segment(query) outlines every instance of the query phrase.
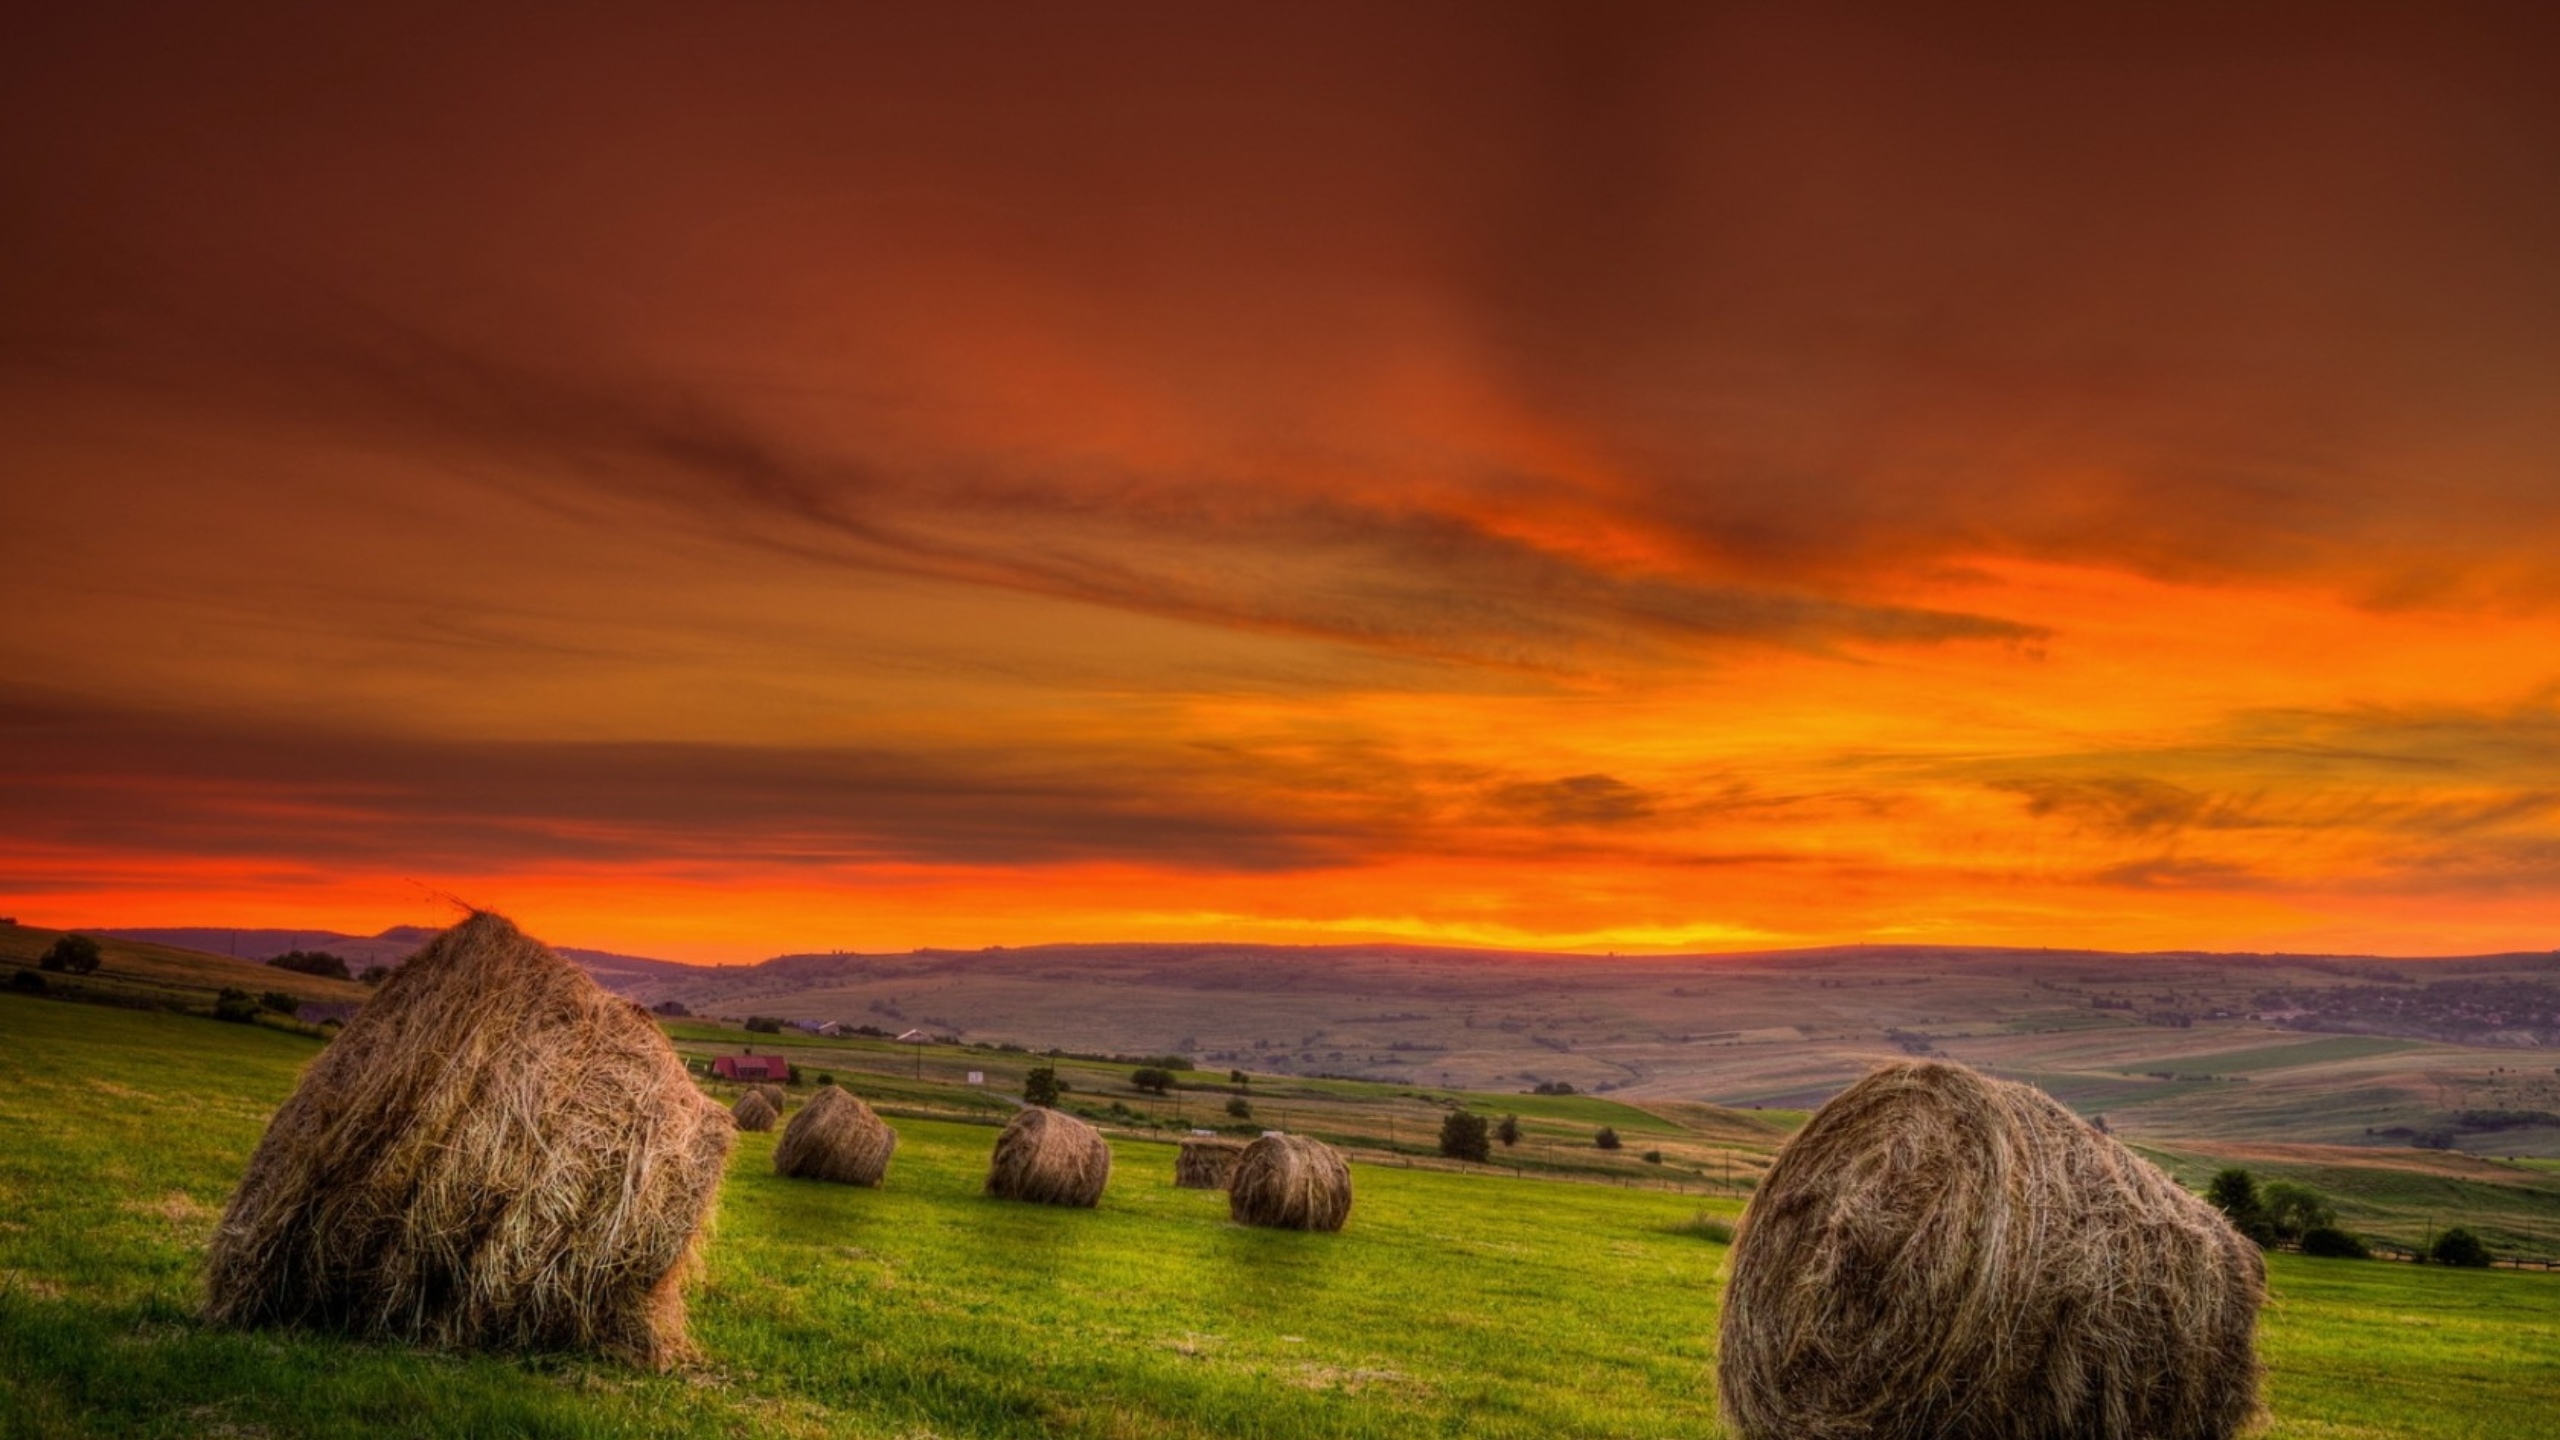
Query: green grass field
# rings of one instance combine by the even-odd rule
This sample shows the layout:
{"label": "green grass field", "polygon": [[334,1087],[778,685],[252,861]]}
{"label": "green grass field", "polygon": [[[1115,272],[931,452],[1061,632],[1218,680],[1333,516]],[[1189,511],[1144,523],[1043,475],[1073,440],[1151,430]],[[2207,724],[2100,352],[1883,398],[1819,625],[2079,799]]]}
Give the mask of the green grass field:
{"label": "green grass field", "polygon": [[[0,995],[0,1434],[11,1436],[597,1436],[1108,1437],[1713,1436],[1712,1343],[1722,1246],[1675,1231],[1703,1202],[1665,1191],[1360,1164],[1351,1227],[1339,1237],[1255,1232],[1226,1224],[1221,1196],[1171,1188],[1169,1144],[1127,1139],[1103,1208],[1084,1213],[1005,1205],[976,1193],[991,1129],[908,1119],[887,1188],[874,1192],[781,1181],[766,1166],[772,1135],[742,1135],[693,1307],[701,1362],[663,1377],[567,1358],[446,1357],[313,1336],[212,1331],[194,1321],[202,1245],[247,1153],[316,1042],[280,1032]],[[2276,1437],[2515,1437],[2552,1433],[2551,1396],[2560,1395],[2560,1276],[2277,1258],[2264,1335]]]}

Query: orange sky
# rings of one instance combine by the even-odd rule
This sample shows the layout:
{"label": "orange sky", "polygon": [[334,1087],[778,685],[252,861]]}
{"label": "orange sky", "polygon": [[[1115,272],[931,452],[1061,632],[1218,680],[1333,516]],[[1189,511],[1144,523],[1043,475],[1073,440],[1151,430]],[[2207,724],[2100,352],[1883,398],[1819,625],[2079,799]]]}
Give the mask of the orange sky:
{"label": "orange sky", "polygon": [[448,7],[90,7],[0,21],[0,584],[0,912],[57,925],[224,924],[379,929],[465,896],[561,942],[712,961],[794,950],[1122,939],[1412,940],[1603,951],[1761,948],[1858,940],[2431,953],[2560,945],[2560,135],[2548,7],[2267,6],[1667,7],[1448,6],[757,7],[456,17]]}

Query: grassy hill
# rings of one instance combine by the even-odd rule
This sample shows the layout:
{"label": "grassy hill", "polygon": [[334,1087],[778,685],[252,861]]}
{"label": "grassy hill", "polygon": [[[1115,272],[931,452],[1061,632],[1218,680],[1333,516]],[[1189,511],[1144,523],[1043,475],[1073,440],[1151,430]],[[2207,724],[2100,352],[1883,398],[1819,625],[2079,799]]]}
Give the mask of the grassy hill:
{"label": "grassy hill", "polygon": [[[193,1320],[204,1240],[266,1119],[318,1042],[283,1032],[0,995],[0,1435],[59,1436],[967,1437],[1255,1437],[1713,1436],[1712,1343],[1723,1248],[1683,1225],[1700,1212],[1731,1218],[1737,1197],[1398,1163],[1394,1141],[1363,1144],[1351,1227],[1336,1237],[1230,1227],[1219,1196],[1171,1187],[1171,1146],[1136,1121],[1118,1128],[1113,1186],[1093,1213],[1004,1205],[977,1193],[991,1129],[962,1119],[899,1119],[902,1143],[886,1188],[875,1192],[780,1181],[769,1172],[770,1135],[741,1136],[693,1305],[701,1361],[671,1376],[647,1376],[571,1358],[444,1357],[310,1336],[216,1332]],[[2560,1385],[2560,1276],[2276,1257],[2264,1335],[2276,1440],[2359,1436],[2463,1440],[2536,1434]],[[1001,1113],[1002,1099],[936,1067],[1031,1063],[1023,1056],[903,1055],[884,1046],[807,1046],[788,1052],[853,1077],[895,1109]],[[1667,1143],[1739,1149],[1774,1140],[1785,1120],[1567,1098],[1523,1120],[1568,1136],[1597,1119],[1652,1124]],[[1249,1088],[1317,1129],[1437,1110],[1433,1099],[1258,1078]],[[1106,1093],[1125,1068],[1067,1061],[1075,1098],[1144,1115],[1138,1097]],[[682,1042],[698,1055],[744,1043],[735,1033],[696,1028]],[[1188,1120],[1207,1091],[1180,1097]]]}
{"label": "grassy hill", "polygon": [[[49,983],[86,993],[87,998],[112,1003],[208,1010],[222,988],[238,988],[255,994],[274,990],[305,1001],[359,1003],[369,992],[359,984],[279,969],[261,963],[151,942],[114,937],[101,932],[83,932],[99,942],[102,966],[90,976],[48,976]],[[0,971],[35,967],[44,952],[65,932],[9,923],[0,925]]]}

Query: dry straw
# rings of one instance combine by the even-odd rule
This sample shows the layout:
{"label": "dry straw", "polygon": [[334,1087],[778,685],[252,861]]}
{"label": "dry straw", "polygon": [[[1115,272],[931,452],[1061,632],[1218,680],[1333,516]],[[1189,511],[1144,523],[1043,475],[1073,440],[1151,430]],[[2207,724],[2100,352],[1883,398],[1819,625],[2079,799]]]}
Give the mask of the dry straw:
{"label": "dry straw", "polygon": [[1180,1144],[1176,1159],[1175,1182],[1178,1188],[1224,1190],[1244,1148],[1239,1142],[1201,1137],[1184,1139]]}
{"label": "dry straw", "polygon": [[1781,1152],[1751,1201],[1731,1255],[1718,1358],[1721,1404],[1734,1435],[1753,1440],[2228,1440],[2256,1414],[2255,1316],[2264,1294],[2263,1258],[2214,1209],[2038,1091],[1939,1063],[1901,1063],[1879,1069],[1826,1104]]}
{"label": "dry straw", "polygon": [[744,1131],[763,1132],[770,1131],[779,1117],[778,1107],[758,1089],[751,1089],[742,1094],[730,1112],[737,1128]]}
{"label": "dry straw", "polygon": [[1236,1223],[1271,1228],[1332,1232],[1342,1229],[1352,1207],[1351,1177],[1345,1158],[1333,1147],[1308,1137],[1283,1134],[1258,1138],[1241,1153],[1229,1181],[1230,1217]]}
{"label": "dry straw", "polygon": [[770,1083],[755,1083],[747,1087],[747,1092],[761,1096],[770,1106],[778,1117],[785,1107],[786,1093],[781,1087]]}
{"label": "dry straw", "polygon": [[897,1134],[860,1099],[837,1085],[821,1086],[814,1097],[793,1117],[775,1148],[773,1162],[778,1175],[865,1186],[881,1185],[897,1142]]}
{"label": "dry straw", "polygon": [[1051,1109],[1036,1106],[1023,1109],[1000,1132],[991,1157],[985,1192],[999,1198],[1078,1207],[1095,1207],[1108,1181],[1112,1153],[1098,1129]]}
{"label": "dry straw", "polygon": [[299,1325],[447,1347],[601,1351],[661,1367],[687,1355],[681,1290],[699,1231],[712,1204],[734,1128],[728,1114],[697,1090],[655,1024],[497,915],[476,911],[397,969],[314,1062],[270,1124],[214,1236],[207,1269],[208,1317],[218,1323]]}

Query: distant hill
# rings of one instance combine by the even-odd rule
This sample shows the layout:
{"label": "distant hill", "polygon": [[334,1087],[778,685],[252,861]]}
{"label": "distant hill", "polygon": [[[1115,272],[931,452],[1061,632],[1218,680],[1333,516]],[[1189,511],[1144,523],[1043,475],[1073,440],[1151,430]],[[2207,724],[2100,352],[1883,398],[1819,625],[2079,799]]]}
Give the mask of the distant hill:
{"label": "distant hill", "polygon": [[[369,937],[324,930],[203,927],[144,927],[105,929],[88,933],[257,962],[297,949],[338,954],[356,972],[373,965],[397,966],[440,932],[427,926],[393,926]],[[608,988],[624,994],[645,983],[694,973],[698,968],[677,962],[574,947],[555,947],[563,956],[582,966]]]}

